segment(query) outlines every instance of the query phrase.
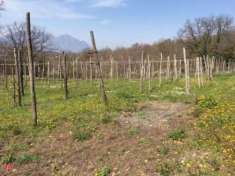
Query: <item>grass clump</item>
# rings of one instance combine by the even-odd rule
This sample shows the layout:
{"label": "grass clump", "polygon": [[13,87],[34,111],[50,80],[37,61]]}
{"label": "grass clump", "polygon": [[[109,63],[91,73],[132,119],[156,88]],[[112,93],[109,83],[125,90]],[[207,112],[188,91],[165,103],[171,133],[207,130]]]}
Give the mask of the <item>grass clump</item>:
{"label": "grass clump", "polygon": [[133,127],[128,130],[128,135],[131,137],[139,134],[140,133],[140,129],[135,127]]}
{"label": "grass clump", "polygon": [[170,163],[166,162],[162,162],[164,163],[159,163],[156,167],[156,171],[159,175],[160,173],[160,176],[170,176],[173,170],[173,169]]}
{"label": "grass clump", "polygon": [[88,129],[84,128],[80,129],[77,129],[77,130],[73,132],[73,138],[78,141],[84,141],[90,139],[92,136],[92,131]]}
{"label": "grass clump", "polygon": [[16,157],[12,154],[14,153],[9,153],[7,154],[2,157],[1,158],[1,163],[3,164],[7,164],[12,163],[16,161]]}
{"label": "grass clump", "polygon": [[111,168],[106,166],[96,172],[95,176],[109,176],[111,172]]}
{"label": "grass clump", "polygon": [[162,155],[167,155],[168,154],[170,150],[169,147],[163,146],[159,148],[159,153]]}
{"label": "grass clump", "polygon": [[173,131],[168,134],[168,138],[169,138],[173,140],[178,141],[184,139],[186,136],[185,130],[183,129],[177,129]]}
{"label": "grass clump", "polygon": [[39,157],[38,156],[26,153],[20,155],[16,158],[16,162],[20,164],[24,164],[32,162],[39,160]]}

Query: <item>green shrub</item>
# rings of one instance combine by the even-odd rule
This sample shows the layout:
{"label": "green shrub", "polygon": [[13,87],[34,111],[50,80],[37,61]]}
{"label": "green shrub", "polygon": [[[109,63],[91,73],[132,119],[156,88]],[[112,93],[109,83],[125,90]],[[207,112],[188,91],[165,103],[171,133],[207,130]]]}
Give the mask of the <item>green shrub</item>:
{"label": "green shrub", "polygon": [[110,172],[111,174],[111,169],[108,167],[106,166],[104,167],[98,171],[96,172],[95,176],[109,176]]}
{"label": "green shrub", "polygon": [[206,109],[210,109],[218,105],[218,104],[214,97],[211,96],[207,97],[203,96],[199,96],[196,100],[196,104],[201,108]]}
{"label": "green shrub", "polygon": [[76,127],[74,131],[73,132],[73,138],[78,141],[84,141],[90,139],[92,136],[93,130],[89,125],[85,124],[81,124],[80,126]]}
{"label": "green shrub", "polygon": [[21,131],[20,127],[16,126],[14,128],[13,126],[12,132],[14,136],[20,135],[22,133],[22,129]]}
{"label": "green shrub", "polygon": [[157,164],[156,171],[156,172],[160,174],[162,176],[170,176],[172,171],[172,169],[169,163],[165,162],[163,163],[162,163],[158,165]]}
{"label": "green shrub", "polygon": [[118,98],[123,99],[131,99],[135,98],[133,94],[132,95],[131,91],[128,91],[125,89],[121,90],[118,90],[115,94]]}
{"label": "green shrub", "polygon": [[16,159],[14,155],[12,154],[14,153],[10,153],[6,155],[1,158],[1,162],[2,164],[6,164],[13,163]]}
{"label": "green shrub", "polygon": [[101,123],[106,124],[110,123],[111,121],[112,123],[112,117],[109,115],[107,114],[105,114],[101,116],[100,119]]}
{"label": "green shrub", "polygon": [[165,146],[163,146],[159,149],[159,153],[162,155],[167,155],[169,152],[169,148]]}
{"label": "green shrub", "polygon": [[185,130],[183,129],[177,129],[173,131],[168,134],[168,138],[169,138],[173,140],[177,140],[176,141],[184,139],[186,137]]}

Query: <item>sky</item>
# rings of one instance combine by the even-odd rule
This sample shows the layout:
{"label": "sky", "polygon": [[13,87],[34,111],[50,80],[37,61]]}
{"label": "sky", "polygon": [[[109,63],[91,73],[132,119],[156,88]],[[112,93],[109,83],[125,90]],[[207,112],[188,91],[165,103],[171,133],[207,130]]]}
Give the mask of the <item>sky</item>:
{"label": "sky", "polygon": [[179,30],[184,24],[187,19],[192,20],[199,17],[223,15],[227,15],[235,17],[235,0],[5,0],[5,10],[1,12],[0,22],[2,25],[6,24],[10,24],[16,21],[21,22],[25,21],[25,15],[27,11],[31,11],[32,24],[43,28],[47,31],[56,36],[64,34],[68,34],[90,43],[89,31],[94,29],[98,48],[103,48],[107,47],[114,48],[124,46],[129,46],[137,42],[142,43],[152,43],[165,38],[172,38],[176,37]]}

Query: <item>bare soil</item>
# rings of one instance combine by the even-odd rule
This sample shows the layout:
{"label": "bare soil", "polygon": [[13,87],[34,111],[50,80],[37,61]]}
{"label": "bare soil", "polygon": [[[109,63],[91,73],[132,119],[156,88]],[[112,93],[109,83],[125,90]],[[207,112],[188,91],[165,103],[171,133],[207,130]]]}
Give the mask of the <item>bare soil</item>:
{"label": "bare soil", "polygon": [[39,139],[31,148],[29,152],[41,157],[39,161],[28,164],[15,166],[14,172],[10,173],[9,175],[19,176],[23,175],[40,176],[48,176],[52,175],[59,176],[95,176],[96,171],[106,166],[111,169],[111,176],[155,176],[156,162],[160,159],[159,148],[166,137],[168,132],[176,128],[189,125],[191,119],[190,112],[190,105],[187,105],[179,103],[169,103],[149,102],[138,105],[137,112],[124,112],[113,122],[99,127],[91,139],[84,142],[75,142],[72,137],[72,132],[67,129],[71,129],[69,123],[57,128],[50,136]]}

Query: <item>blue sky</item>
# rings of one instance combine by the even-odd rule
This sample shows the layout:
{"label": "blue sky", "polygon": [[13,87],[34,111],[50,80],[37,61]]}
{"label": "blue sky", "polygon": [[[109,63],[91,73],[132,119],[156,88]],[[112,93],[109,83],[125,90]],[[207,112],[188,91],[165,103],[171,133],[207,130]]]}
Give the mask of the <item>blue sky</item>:
{"label": "blue sky", "polygon": [[214,15],[229,15],[235,18],[235,0],[5,0],[5,11],[1,12],[1,16],[0,20],[1,24],[9,24],[15,21],[24,21],[26,12],[31,10],[32,24],[40,26],[44,28],[51,33],[55,35],[68,34],[72,35],[82,40],[90,42],[89,33],[90,30],[94,30],[97,38],[97,44],[99,48],[108,47],[128,46],[136,42],[152,43],[161,39],[171,37],[175,37],[180,27],[182,27],[187,19],[192,19],[205,16]]}

